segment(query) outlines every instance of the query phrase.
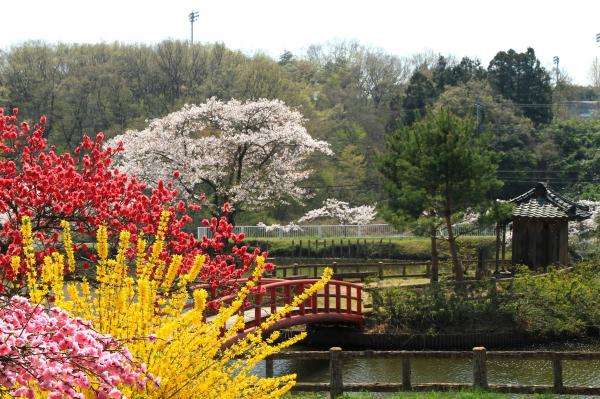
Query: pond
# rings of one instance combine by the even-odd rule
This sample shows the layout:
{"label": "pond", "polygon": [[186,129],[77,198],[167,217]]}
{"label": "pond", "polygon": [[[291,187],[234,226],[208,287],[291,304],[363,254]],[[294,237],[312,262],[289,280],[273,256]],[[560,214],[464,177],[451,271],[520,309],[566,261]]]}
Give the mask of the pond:
{"label": "pond", "polygon": [[[524,360],[503,360],[488,360],[488,380],[490,384],[503,384],[552,385],[552,366],[550,361]],[[472,365],[470,359],[413,359],[411,363],[412,367],[412,380],[414,384],[425,383],[469,383],[472,379]],[[344,360],[343,369],[344,383],[370,382],[402,382],[402,365],[400,359],[353,358]],[[299,382],[329,382],[328,360],[286,360],[274,360],[274,375],[297,373]],[[600,386],[600,361],[589,361],[563,361],[563,373],[565,385]],[[587,341],[569,342],[525,347],[518,350],[546,350],[567,351],[600,352],[600,340]],[[311,348],[296,347],[291,350],[310,350]],[[264,376],[264,365],[260,366],[258,372]]]}

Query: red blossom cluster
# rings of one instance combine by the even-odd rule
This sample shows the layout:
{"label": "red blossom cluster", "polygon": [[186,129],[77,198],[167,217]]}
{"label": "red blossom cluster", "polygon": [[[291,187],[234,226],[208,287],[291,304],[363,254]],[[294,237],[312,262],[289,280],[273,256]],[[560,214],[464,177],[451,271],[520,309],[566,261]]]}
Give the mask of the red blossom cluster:
{"label": "red blossom cluster", "polygon": [[[160,182],[152,189],[136,178],[128,175],[111,166],[111,155],[123,150],[122,145],[103,148],[104,135],[99,132],[94,140],[87,135],[72,153],[59,154],[53,146],[49,146],[44,136],[45,116],[34,126],[18,122],[16,108],[8,115],[0,108],[0,169],[0,280],[8,283],[24,275],[25,269],[16,274],[10,265],[11,256],[22,254],[23,240],[20,230],[21,217],[25,215],[30,216],[34,239],[45,249],[36,254],[41,258],[59,246],[60,220],[67,220],[78,234],[74,249],[83,260],[82,264],[85,269],[96,260],[96,255],[86,246],[85,241],[92,241],[99,225],[107,226],[110,237],[117,237],[121,229],[130,231],[133,244],[141,231],[146,235],[156,233],[162,210],[167,209],[172,213],[167,233],[167,243],[163,255],[167,260],[172,253],[186,256],[181,269],[186,272],[197,253],[209,254],[200,278],[215,289],[228,293],[237,285],[235,280],[239,279],[260,252],[259,250],[249,251],[246,247],[228,246],[229,238],[237,245],[244,237],[232,234],[233,227],[225,217],[204,222],[212,227],[213,238],[203,237],[201,242],[183,229],[193,221],[188,212],[201,208],[196,204],[188,204],[178,200],[178,192],[171,182]],[[0,290],[5,290],[7,284],[0,284]],[[224,206],[224,214],[228,212],[228,206]]]}
{"label": "red blossom cluster", "polygon": [[[212,299],[230,294],[239,286],[238,280],[242,278],[250,266],[255,260],[256,256],[261,255],[266,259],[268,254],[257,248],[251,250],[245,245],[239,245],[245,237],[243,233],[236,235],[233,231],[233,225],[227,221],[227,215],[230,210],[229,204],[225,204],[222,209],[222,216],[218,220],[215,216],[211,220],[205,219],[201,223],[210,229],[212,238],[203,235],[200,247],[207,252],[212,252],[213,256],[207,259],[202,270],[201,280],[208,283],[204,288],[208,288]],[[226,251],[226,246],[230,239],[234,242],[230,252]],[[272,271],[274,267],[272,263],[265,263],[265,270]],[[210,302],[209,306],[215,303]]]}

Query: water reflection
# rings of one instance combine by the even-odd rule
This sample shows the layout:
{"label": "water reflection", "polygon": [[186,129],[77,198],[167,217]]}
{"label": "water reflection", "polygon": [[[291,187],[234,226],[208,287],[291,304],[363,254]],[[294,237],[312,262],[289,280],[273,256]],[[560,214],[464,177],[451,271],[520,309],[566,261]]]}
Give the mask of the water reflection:
{"label": "water reflection", "polygon": [[[519,384],[552,385],[552,367],[550,361],[536,360],[502,359],[502,360],[488,360],[488,379],[490,384]],[[472,380],[472,365],[469,359],[416,359],[411,362],[413,383],[466,383]],[[344,360],[343,372],[344,382],[401,382],[402,365],[400,359],[353,358]],[[327,382],[329,377],[328,360],[275,360],[274,369],[276,375],[297,373],[299,382]],[[600,386],[600,361],[563,361],[563,372],[565,385]],[[526,348],[532,350],[588,351],[600,351],[600,341],[562,343]],[[264,366],[260,365],[257,369],[258,374],[264,375]],[[305,350],[310,348],[297,347],[292,350]]]}

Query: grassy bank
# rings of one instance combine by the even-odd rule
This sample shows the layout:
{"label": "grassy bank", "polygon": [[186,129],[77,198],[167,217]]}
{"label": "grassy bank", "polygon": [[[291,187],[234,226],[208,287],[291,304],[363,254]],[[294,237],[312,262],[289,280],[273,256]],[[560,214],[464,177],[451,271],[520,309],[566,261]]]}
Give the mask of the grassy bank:
{"label": "grassy bank", "polygon": [[[426,237],[362,238],[328,238],[303,237],[299,238],[274,238],[248,239],[244,242],[251,246],[256,246],[269,252],[272,257],[299,257],[317,258],[324,257],[355,258],[381,258],[392,259],[425,260],[430,259],[430,239]],[[492,258],[495,239],[494,237],[460,237],[458,241],[461,255],[468,257],[476,257],[477,250],[481,248],[485,250],[488,258]],[[446,258],[450,256],[447,242],[440,239],[438,247],[441,258]]]}
{"label": "grassy bank", "polygon": [[373,303],[372,321],[389,330],[408,333],[423,332],[433,333],[496,332],[517,331],[558,338],[566,336],[572,337],[585,335],[589,326],[600,326],[600,259],[579,264],[570,270],[552,270],[546,274],[533,274],[522,268],[514,280],[503,280],[494,285],[484,281],[461,285],[441,284],[418,289],[391,287],[370,291]]}

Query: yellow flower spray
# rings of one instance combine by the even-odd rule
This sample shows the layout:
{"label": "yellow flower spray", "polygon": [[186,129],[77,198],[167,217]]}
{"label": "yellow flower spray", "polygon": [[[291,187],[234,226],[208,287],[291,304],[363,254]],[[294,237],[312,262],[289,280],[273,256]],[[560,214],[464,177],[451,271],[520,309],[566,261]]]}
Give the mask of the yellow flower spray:
{"label": "yellow flower spray", "polygon": [[[71,315],[92,321],[94,329],[123,341],[139,363],[145,364],[149,372],[161,381],[157,386],[148,386],[145,390],[122,388],[128,397],[141,398],[278,398],[290,390],[295,383],[295,375],[259,379],[252,371],[258,362],[304,338],[304,333],[275,344],[280,335],[277,331],[264,335],[277,321],[324,287],[332,275],[332,270],[327,267],[322,278],[278,312],[269,316],[252,332],[240,339],[238,333],[244,326],[244,316],[240,315],[244,303],[264,271],[264,259],[258,256],[252,276],[240,290],[231,304],[222,306],[216,315],[206,321],[205,310],[208,295],[205,290],[192,290],[191,285],[200,274],[205,257],[198,254],[187,274],[177,275],[183,257],[174,255],[168,266],[159,256],[165,244],[165,233],[170,215],[166,210],[162,215],[149,260],[145,256],[146,241],[142,236],[138,239],[132,275],[128,271],[126,253],[129,248],[130,232],[121,232],[116,257],[108,258],[107,230],[101,226],[97,234],[98,243],[97,288],[92,288],[88,282],[64,282],[65,261],[63,255],[55,254],[46,258],[38,277],[36,267],[29,219],[23,218],[24,257],[28,267],[27,281],[31,300],[38,303],[47,300],[49,294],[53,294],[55,305],[67,310]],[[73,272],[75,266],[68,224],[63,223],[68,269]],[[18,268],[18,260],[15,256],[13,268]],[[88,397],[93,397],[92,391],[83,393]]]}

